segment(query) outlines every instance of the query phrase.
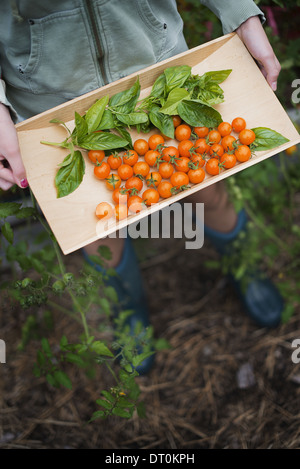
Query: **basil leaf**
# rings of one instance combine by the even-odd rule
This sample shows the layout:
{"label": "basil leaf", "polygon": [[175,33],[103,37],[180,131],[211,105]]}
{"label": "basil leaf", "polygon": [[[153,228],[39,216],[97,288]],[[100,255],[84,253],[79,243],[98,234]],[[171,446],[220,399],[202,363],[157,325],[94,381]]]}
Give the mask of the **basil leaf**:
{"label": "basil leaf", "polygon": [[[57,173],[55,179],[55,183],[57,190],[57,197],[60,198],[68,195],[74,191],[78,187],[82,181],[85,171],[85,163],[81,153],[79,150],[75,150],[72,160],[67,165],[60,168]],[[69,155],[65,158],[68,159]]]}
{"label": "basil leaf", "polygon": [[9,222],[5,222],[1,227],[1,231],[3,235],[7,240],[11,245],[13,243],[14,235],[12,228]]}
{"label": "basil leaf", "polygon": [[88,110],[85,115],[85,119],[88,127],[88,133],[90,133],[96,130],[100,123],[105,109],[107,104],[108,104],[109,98],[108,96],[104,96],[104,97],[96,101]]}
{"label": "basil leaf", "polygon": [[176,115],[177,113],[177,107],[180,101],[181,101],[188,96],[189,96],[189,92],[183,88],[174,88],[169,94],[166,102],[162,108],[161,107],[160,112],[169,115]]}
{"label": "basil leaf", "polygon": [[113,114],[110,110],[106,109],[103,114],[101,121],[97,128],[97,130],[109,130],[113,128],[114,128],[115,123],[114,119]]}
{"label": "basil leaf", "polygon": [[79,139],[81,138],[88,133],[88,125],[85,119],[75,111],[75,127],[76,131],[71,135],[76,135]]}
{"label": "basil leaf", "polygon": [[204,126],[213,128],[218,126],[222,122],[222,118],[219,112],[213,108],[196,100],[184,100],[179,103],[178,108],[178,113],[181,118],[188,124],[192,126]]}
{"label": "basil leaf", "polygon": [[79,145],[83,148],[89,150],[93,149],[96,150],[107,150],[124,147],[130,143],[125,139],[120,137],[112,133],[106,132],[99,132],[101,133],[96,133],[88,135],[81,140],[80,139]]}
{"label": "basil leaf", "polygon": [[159,106],[152,106],[149,115],[150,120],[154,126],[160,130],[164,135],[170,138],[174,138],[174,126],[173,121],[171,116],[161,113],[160,110]]}
{"label": "basil leaf", "polygon": [[121,137],[128,141],[128,145],[132,150],[133,148],[133,144],[131,136],[129,132],[123,127],[117,127],[115,130]]}
{"label": "basil leaf", "polygon": [[162,73],[156,80],[153,85],[152,88],[150,95],[151,96],[157,98],[161,97],[165,97],[166,77],[164,73]]}
{"label": "basil leaf", "polygon": [[20,203],[12,202],[4,202],[0,203],[0,218],[5,218],[9,216],[15,215],[20,209],[21,205]]}
{"label": "basil leaf", "polygon": [[183,65],[181,66],[176,66],[167,68],[164,72],[166,79],[166,90],[168,94],[171,90],[175,88],[182,87],[187,79],[190,77],[191,73],[191,67],[187,65]]}
{"label": "basil leaf", "polygon": [[201,82],[204,83],[208,83],[209,81],[213,81],[214,83],[219,84],[226,80],[226,79],[230,74],[232,71],[232,69],[226,69],[228,70],[224,70],[207,72],[200,77]]}
{"label": "basil leaf", "polygon": [[136,104],[140,94],[141,87],[139,81],[138,77],[133,86],[129,89],[118,93],[111,97],[109,102],[109,106],[116,109],[118,112],[125,113],[129,113],[134,111]]}
{"label": "basil leaf", "polygon": [[258,127],[252,129],[256,136],[255,140],[253,144],[255,151],[262,151],[271,149],[281,145],[288,142],[289,140],[279,133],[269,128],[262,127]]}
{"label": "basil leaf", "polygon": [[142,112],[132,112],[128,114],[117,113],[116,116],[118,120],[128,126],[134,126],[138,124],[145,123],[148,121],[148,117],[146,113]]}
{"label": "basil leaf", "polygon": [[211,82],[206,85],[205,88],[200,88],[197,97],[199,99],[211,106],[220,103],[224,101],[224,95],[223,91],[219,85],[217,83]]}

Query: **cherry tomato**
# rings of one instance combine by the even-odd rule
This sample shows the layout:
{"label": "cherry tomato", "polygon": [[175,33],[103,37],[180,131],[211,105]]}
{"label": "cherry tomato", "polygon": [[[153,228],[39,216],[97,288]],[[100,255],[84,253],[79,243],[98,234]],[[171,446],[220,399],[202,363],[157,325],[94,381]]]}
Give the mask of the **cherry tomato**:
{"label": "cherry tomato", "polygon": [[221,141],[221,144],[225,152],[231,151],[233,150],[235,145],[237,142],[235,137],[231,135],[230,135],[223,137]]}
{"label": "cherry tomato", "polygon": [[176,158],[179,158],[179,153],[178,148],[177,148],[174,146],[166,146],[162,151],[162,159],[168,162],[174,163],[175,161],[176,163]]}
{"label": "cherry tomato", "polygon": [[123,156],[123,163],[132,166],[138,161],[138,157],[139,157],[138,153],[134,150],[129,150],[125,152]]}
{"label": "cherry tomato", "polygon": [[127,188],[121,187],[119,187],[113,191],[112,198],[115,204],[126,204],[128,200],[129,196],[129,191],[125,189]]}
{"label": "cherry tomato", "polygon": [[190,158],[192,153],[193,153],[194,145],[192,141],[187,139],[188,140],[184,139],[186,140],[181,140],[178,145],[178,150],[180,157],[186,157]]}
{"label": "cherry tomato", "polygon": [[120,204],[116,205],[114,210],[115,212],[115,216],[117,220],[122,220],[126,218],[127,218],[128,214],[128,208],[126,204]]}
{"label": "cherry tomato", "polygon": [[103,161],[98,165],[98,163],[94,168],[94,175],[99,179],[106,179],[109,175],[111,170],[110,166],[107,162]]}
{"label": "cherry tomato", "polygon": [[97,217],[98,218],[103,220],[108,219],[113,215],[113,208],[109,203],[105,202],[102,202],[97,205],[95,213]]}
{"label": "cherry tomato", "polygon": [[121,179],[119,175],[113,174],[112,174],[107,178],[106,177],[105,181],[107,189],[112,190],[112,191],[120,187],[121,183]]}
{"label": "cherry tomato", "polygon": [[181,124],[182,120],[180,117],[181,116],[175,115],[173,116],[172,117],[174,128],[175,128],[179,126]]}
{"label": "cherry tomato", "polygon": [[188,172],[189,168],[189,164],[191,160],[192,159],[185,157],[180,157],[180,158],[176,160],[175,167],[176,171],[187,172]]}
{"label": "cherry tomato", "polygon": [[220,162],[224,168],[229,169],[235,166],[237,160],[235,154],[231,153],[224,153],[220,159]]}
{"label": "cherry tomato", "polygon": [[154,166],[159,164],[160,159],[161,155],[159,151],[157,150],[148,150],[144,156],[144,159],[149,166]]}
{"label": "cherry tomato", "polygon": [[191,128],[189,125],[185,124],[181,124],[175,128],[175,137],[178,141],[187,140],[191,137]]}
{"label": "cherry tomato", "polygon": [[203,138],[207,136],[209,132],[209,128],[207,127],[194,127],[194,132],[198,137],[199,138]]}
{"label": "cherry tomato", "polygon": [[193,184],[201,183],[204,180],[205,176],[205,172],[203,168],[200,167],[196,169],[190,169],[188,173],[189,181]]}
{"label": "cherry tomato", "polygon": [[154,171],[149,173],[146,178],[146,183],[148,187],[157,187],[161,181],[162,180],[162,176],[161,175],[158,171]]}
{"label": "cherry tomato", "polygon": [[138,161],[133,167],[133,171],[135,175],[139,175],[145,177],[147,176],[150,170],[150,168],[149,164],[145,161]]}
{"label": "cherry tomato", "polygon": [[150,206],[158,202],[159,200],[159,192],[156,190],[158,189],[150,188],[144,191],[142,195],[142,198],[144,202],[147,206]]}
{"label": "cherry tomato", "polygon": [[196,153],[202,154],[210,152],[209,151],[210,147],[207,142],[205,138],[200,138],[196,140],[194,145]]}
{"label": "cherry tomato", "polygon": [[173,186],[173,187],[180,188],[181,186],[185,186],[188,185],[189,181],[189,178],[187,174],[188,173],[177,171],[171,175],[170,181]]}
{"label": "cherry tomato", "polygon": [[157,189],[159,193],[159,195],[163,198],[168,198],[172,196],[172,190],[173,186],[172,186],[171,182],[167,181],[163,181],[158,185]]}
{"label": "cherry tomato", "polygon": [[245,145],[249,145],[254,142],[254,141],[256,137],[254,131],[250,129],[243,129],[239,134],[238,138],[239,138],[240,143]]}
{"label": "cherry tomato", "polygon": [[232,124],[232,128],[234,132],[238,133],[245,129],[246,127],[246,122],[244,118],[240,117],[237,117],[233,119]]}
{"label": "cherry tomato", "polygon": [[143,186],[143,182],[141,178],[137,176],[134,175],[127,179],[125,183],[125,187],[130,193],[131,194],[142,191]]}
{"label": "cherry tomato", "polygon": [[107,163],[110,165],[111,169],[115,170],[119,168],[119,167],[122,163],[122,159],[121,155],[116,152],[115,152],[110,155],[109,155],[107,159]]}
{"label": "cherry tomato", "polygon": [[92,150],[88,151],[88,156],[91,162],[95,164],[96,163],[98,162],[99,163],[103,160],[105,156],[105,152],[102,150]]}
{"label": "cherry tomato", "polygon": [[166,179],[170,178],[174,171],[174,168],[172,164],[168,162],[164,161],[166,162],[161,163],[158,170],[162,177],[162,178]]}
{"label": "cherry tomato", "polygon": [[230,123],[226,122],[221,122],[218,127],[218,130],[222,138],[223,137],[227,135],[231,135],[230,134],[232,131],[232,125]]}
{"label": "cherry tomato", "polygon": [[122,180],[126,180],[133,176],[133,170],[132,166],[122,163],[118,169],[118,174]]}
{"label": "cherry tomato", "polygon": [[235,151],[234,155],[235,154],[237,161],[242,162],[248,161],[251,157],[251,151],[248,145],[240,145]]}
{"label": "cherry tomato", "polygon": [[164,137],[160,134],[154,134],[150,136],[148,140],[149,148],[152,150],[156,150],[159,145],[163,146],[165,142]]}
{"label": "cherry tomato", "polygon": [[130,196],[127,203],[128,207],[129,210],[134,213],[138,213],[143,209],[144,205],[143,199],[139,196],[137,195],[134,195]]}
{"label": "cherry tomato", "polygon": [[135,141],[133,145],[133,149],[141,156],[144,156],[149,149],[149,145],[147,141],[147,140],[140,138]]}
{"label": "cherry tomato", "polygon": [[193,163],[199,167],[203,167],[205,165],[206,161],[206,157],[204,155],[200,154],[194,154],[196,155],[192,155],[191,160],[192,164]]}
{"label": "cherry tomato", "polygon": [[224,152],[224,149],[221,144],[214,143],[210,148],[209,153],[212,156],[217,158],[222,156]]}
{"label": "cherry tomato", "polygon": [[220,132],[217,130],[211,130],[208,134],[208,141],[211,143],[218,143],[220,142],[222,137],[221,136]]}
{"label": "cherry tomato", "polygon": [[219,162],[217,158],[210,158],[207,162],[205,168],[206,168],[206,172],[211,175],[216,175],[220,173],[220,166]]}

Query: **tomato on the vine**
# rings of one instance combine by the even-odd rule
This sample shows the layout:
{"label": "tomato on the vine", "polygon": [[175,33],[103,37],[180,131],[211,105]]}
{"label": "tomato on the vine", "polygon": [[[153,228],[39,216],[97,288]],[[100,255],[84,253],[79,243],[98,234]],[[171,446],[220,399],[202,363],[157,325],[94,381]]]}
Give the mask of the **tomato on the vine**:
{"label": "tomato on the vine", "polygon": [[162,151],[161,155],[163,160],[174,163],[179,156],[179,151],[177,147],[173,146],[166,146]]}
{"label": "tomato on the vine", "polygon": [[170,181],[174,188],[179,188],[183,186],[187,186],[189,182],[189,178],[186,172],[176,171],[171,176]]}
{"label": "tomato on the vine", "polygon": [[138,161],[138,157],[139,157],[138,153],[134,150],[129,149],[129,150],[126,151],[123,156],[123,163],[132,166]]}
{"label": "tomato on the vine", "polygon": [[119,167],[122,163],[122,159],[121,155],[116,152],[115,152],[111,154],[110,154],[107,159],[107,163],[110,165],[111,169],[115,170],[119,168]]}
{"label": "tomato on the vine", "polygon": [[204,180],[205,176],[205,172],[203,168],[199,167],[195,169],[190,169],[188,173],[189,181],[193,184],[201,183]]}
{"label": "tomato on the vine", "polygon": [[152,167],[153,166],[158,165],[160,160],[161,156],[160,152],[157,150],[148,150],[144,156],[144,159],[148,165]]}
{"label": "tomato on the vine", "polygon": [[235,166],[237,160],[235,154],[233,153],[224,153],[220,159],[221,166],[227,169],[229,169]]}
{"label": "tomato on the vine", "polygon": [[228,135],[224,137],[223,137],[221,141],[221,144],[224,150],[224,151],[228,152],[233,150],[237,142],[236,138],[232,135]]}
{"label": "tomato on the vine", "polygon": [[111,169],[110,165],[107,162],[103,161],[101,163],[96,165],[94,168],[94,175],[99,179],[105,179],[109,176]]}
{"label": "tomato on the vine", "polygon": [[125,187],[128,191],[129,189],[130,194],[133,192],[139,192],[142,190],[143,186],[143,180],[139,177],[134,175],[125,181]]}
{"label": "tomato on the vine", "polygon": [[196,153],[202,154],[210,152],[209,151],[210,147],[207,142],[205,138],[200,138],[196,140],[194,145]]}
{"label": "tomato on the vine", "polygon": [[122,187],[119,187],[113,191],[112,198],[114,203],[117,204],[126,204],[129,197],[129,192],[126,188]]}
{"label": "tomato on the vine", "polygon": [[215,143],[210,147],[209,152],[210,155],[217,158],[222,156],[224,152],[224,149],[222,145],[220,144]]}
{"label": "tomato on the vine", "polygon": [[185,157],[180,157],[180,158],[176,160],[175,167],[176,171],[187,172],[188,172],[189,168],[189,164],[191,160],[192,159]]}
{"label": "tomato on the vine", "polygon": [[112,174],[107,178],[106,177],[105,181],[107,189],[112,190],[112,191],[120,187],[121,183],[121,179],[119,175],[113,174]]}
{"label": "tomato on the vine", "polygon": [[88,157],[92,163],[96,164],[97,162],[99,163],[103,160],[105,156],[105,152],[102,150],[89,150],[88,153]]}
{"label": "tomato on the vine", "polygon": [[192,153],[196,150],[192,141],[190,140],[183,140],[179,142],[178,146],[178,150],[180,157],[186,157],[190,158]]}
{"label": "tomato on the vine", "polygon": [[148,187],[157,187],[160,183],[162,179],[162,178],[161,174],[157,171],[155,171],[149,173],[146,178],[146,183]]}

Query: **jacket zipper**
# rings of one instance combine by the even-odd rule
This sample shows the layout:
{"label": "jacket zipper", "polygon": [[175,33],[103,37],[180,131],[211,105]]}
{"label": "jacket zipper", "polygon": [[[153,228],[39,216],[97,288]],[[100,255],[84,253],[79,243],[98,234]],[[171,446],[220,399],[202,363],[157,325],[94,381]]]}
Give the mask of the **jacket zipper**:
{"label": "jacket zipper", "polygon": [[94,16],[95,14],[93,6],[91,0],[86,0],[85,2],[87,7],[87,11],[91,26],[94,40],[96,46],[97,54],[97,59],[103,80],[105,85],[109,83],[105,69],[103,60],[104,56],[103,48],[102,47],[100,37],[98,33],[97,25]]}

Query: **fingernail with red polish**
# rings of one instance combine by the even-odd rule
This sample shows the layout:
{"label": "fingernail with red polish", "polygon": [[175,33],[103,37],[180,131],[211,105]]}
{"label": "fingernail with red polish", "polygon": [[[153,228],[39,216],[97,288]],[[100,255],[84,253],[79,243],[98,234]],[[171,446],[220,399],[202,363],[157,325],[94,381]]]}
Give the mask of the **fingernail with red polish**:
{"label": "fingernail with red polish", "polygon": [[20,182],[21,187],[24,188],[28,187],[28,182],[26,178],[23,178]]}

